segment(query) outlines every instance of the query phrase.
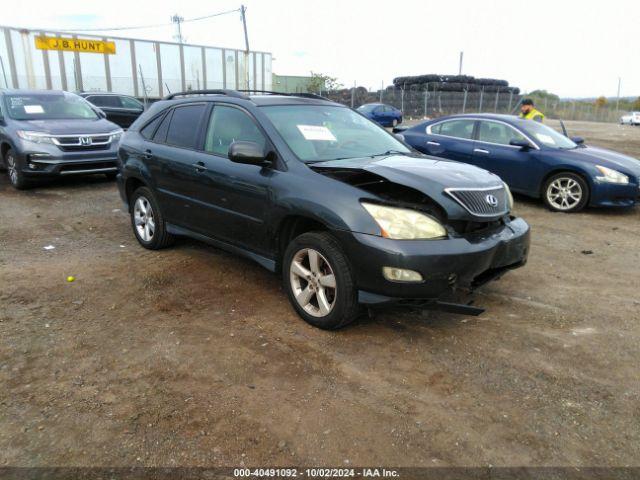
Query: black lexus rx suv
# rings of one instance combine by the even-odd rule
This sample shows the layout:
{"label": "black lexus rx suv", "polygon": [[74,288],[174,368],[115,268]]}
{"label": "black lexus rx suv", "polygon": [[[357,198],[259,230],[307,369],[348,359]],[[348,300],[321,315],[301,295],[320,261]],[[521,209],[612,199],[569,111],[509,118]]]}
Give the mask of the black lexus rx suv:
{"label": "black lexus rx suv", "polygon": [[62,91],[28,90],[0,90],[0,166],[7,171],[11,184],[19,190],[31,186],[34,180],[69,175],[104,174],[114,178],[117,171],[117,145],[123,129],[104,118],[104,114],[85,100],[74,94]]}
{"label": "black lexus rx suv", "polygon": [[329,329],[341,327],[356,317],[362,305],[402,304],[478,315],[483,309],[448,301],[455,289],[476,287],[526,262],[529,246],[529,227],[524,220],[511,216],[512,198],[507,186],[497,176],[476,167],[421,155],[379,126],[349,108],[316,96],[213,90],[174,94],[152,105],[123,135],[119,149],[118,187],[130,213],[132,229],[140,245],[151,250],[168,246],[176,235],[185,235],[245,256],[282,275],[285,291],[300,316],[314,326]]}

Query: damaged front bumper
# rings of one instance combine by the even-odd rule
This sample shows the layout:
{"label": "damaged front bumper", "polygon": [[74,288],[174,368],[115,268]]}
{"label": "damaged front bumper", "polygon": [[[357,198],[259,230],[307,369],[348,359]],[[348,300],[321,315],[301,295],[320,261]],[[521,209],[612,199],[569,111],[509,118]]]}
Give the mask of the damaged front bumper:
{"label": "damaged front bumper", "polygon": [[[394,240],[372,235],[348,232],[338,232],[353,268],[359,290],[359,299],[361,303],[370,305],[390,303],[405,304],[452,311],[445,302],[438,306],[439,300],[461,288],[472,289],[499,277],[507,271],[525,265],[528,256],[530,241],[530,226],[521,218],[507,218],[502,226],[490,233],[452,237],[440,240]],[[383,267],[392,267],[412,270],[421,274],[423,281],[413,283],[389,281],[383,275]]]}

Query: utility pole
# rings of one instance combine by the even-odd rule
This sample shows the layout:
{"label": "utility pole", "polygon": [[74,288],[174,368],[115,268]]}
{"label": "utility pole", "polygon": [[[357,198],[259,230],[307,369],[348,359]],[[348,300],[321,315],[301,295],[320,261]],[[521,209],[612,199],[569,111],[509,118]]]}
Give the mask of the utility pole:
{"label": "utility pole", "polygon": [[184,40],[181,31],[181,24],[184,20],[184,17],[182,17],[177,14],[175,14],[175,15],[171,17],[171,22],[175,24],[176,24],[176,29],[177,33],[173,36],[178,42],[179,43],[184,43]]}
{"label": "utility pole", "polygon": [[460,52],[459,63],[459,75],[462,75],[463,59],[464,52],[462,51]]}
{"label": "utility pole", "polygon": [[618,80],[617,96],[616,105],[616,111],[620,110],[619,109],[620,94],[621,88],[621,77],[619,77]]}
{"label": "utility pole", "polygon": [[243,25],[245,41],[245,63],[244,61],[245,69],[245,73],[246,89],[250,88],[249,86],[250,82],[249,81],[250,77],[249,66],[249,44],[247,27],[246,22],[246,7],[242,4],[240,10],[241,14],[241,18]]}

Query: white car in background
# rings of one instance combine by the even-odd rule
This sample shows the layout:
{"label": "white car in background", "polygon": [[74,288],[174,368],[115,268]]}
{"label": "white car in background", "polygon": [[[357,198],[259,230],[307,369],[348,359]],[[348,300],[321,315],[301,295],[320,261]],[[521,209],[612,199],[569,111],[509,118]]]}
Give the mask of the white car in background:
{"label": "white car in background", "polygon": [[628,114],[624,115],[620,118],[620,124],[622,125],[626,124],[633,125],[640,125],[640,112],[629,112]]}

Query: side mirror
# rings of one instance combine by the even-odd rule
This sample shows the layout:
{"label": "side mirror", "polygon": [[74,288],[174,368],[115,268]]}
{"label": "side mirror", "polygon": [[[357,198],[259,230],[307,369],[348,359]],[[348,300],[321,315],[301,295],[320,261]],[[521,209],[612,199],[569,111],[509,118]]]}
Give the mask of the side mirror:
{"label": "side mirror", "polygon": [[520,147],[523,150],[528,150],[532,147],[529,141],[522,139],[511,139],[509,143],[512,146]]}
{"label": "side mirror", "polygon": [[269,163],[266,159],[264,149],[254,142],[242,141],[235,141],[229,146],[228,157],[232,162],[251,165],[263,166]]}
{"label": "side mirror", "polygon": [[586,140],[582,137],[572,137],[571,140],[578,145],[583,145],[585,141]]}

